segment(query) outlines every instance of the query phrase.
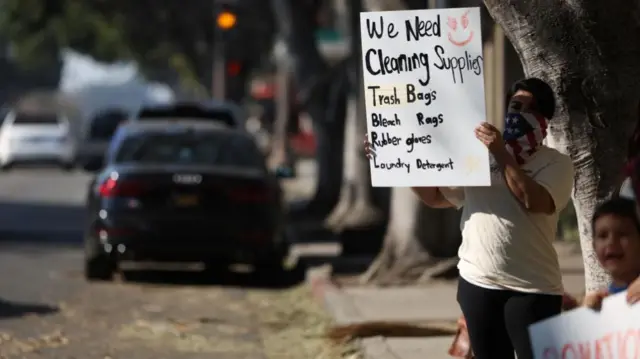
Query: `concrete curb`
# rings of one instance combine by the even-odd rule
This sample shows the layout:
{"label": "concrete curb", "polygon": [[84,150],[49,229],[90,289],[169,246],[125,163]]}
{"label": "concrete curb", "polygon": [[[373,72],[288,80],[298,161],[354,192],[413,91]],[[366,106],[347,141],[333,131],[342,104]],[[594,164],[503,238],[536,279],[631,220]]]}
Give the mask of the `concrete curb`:
{"label": "concrete curb", "polygon": [[331,276],[331,265],[325,265],[323,266],[317,267],[307,270],[306,275],[306,283],[310,286],[312,293],[313,297],[321,302],[324,302],[325,291],[335,290],[334,291],[340,290],[339,289],[336,284],[332,281]]}
{"label": "concrete curb", "polygon": [[[376,336],[356,340],[354,343],[363,359],[404,359],[428,357],[436,359],[451,358],[446,351],[452,340],[453,336],[443,336],[428,338],[417,338],[407,337],[403,338],[393,337]],[[345,295],[340,287],[331,278],[332,271],[330,264],[325,266],[313,268],[307,271],[306,282],[310,287],[313,297],[320,302],[328,313],[333,317],[336,324],[341,325],[352,324],[366,321],[364,316],[358,309],[350,296]]]}
{"label": "concrete curb", "polygon": [[344,295],[338,285],[332,279],[332,272],[330,264],[319,267],[310,269],[307,273],[307,283],[309,283],[314,298],[319,301],[335,320],[336,324],[341,325],[351,324],[365,321],[363,317],[349,297]]}
{"label": "concrete curb", "polygon": [[[306,282],[310,287],[312,295],[325,309],[338,325],[362,321],[362,318],[353,304],[349,301],[347,297],[341,294],[341,289],[332,279],[332,270],[331,265],[326,265],[309,269],[306,274]],[[356,339],[354,344],[362,354],[357,358],[370,359],[398,359],[390,356],[386,357],[382,356],[371,356],[367,355],[367,350],[362,339]],[[384,343],[383,337],[367,339],[372,341],[375,339],[376,351],[387,353],[389,352]]]}

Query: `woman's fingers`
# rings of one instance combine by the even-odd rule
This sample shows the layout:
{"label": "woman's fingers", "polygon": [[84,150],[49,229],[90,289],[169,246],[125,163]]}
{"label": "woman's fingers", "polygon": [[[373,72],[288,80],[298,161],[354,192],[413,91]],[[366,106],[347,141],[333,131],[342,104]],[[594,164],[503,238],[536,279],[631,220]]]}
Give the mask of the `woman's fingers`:
{"label": "woman's fingers", "polygon": [[375,150],[369,145],[367,146],[365,146],[364,151],[365,149],[365,154],[368,159],[373,159],[371,158],[375,157]]}
{"label": "woman's fingers", "polygon": [[368,134],[365,133],[364,138],[363,144],[364,146],[364,150],[366,157],[370,160],[376,157],[376,153],[373,146],[369,141],[368,138]]}
{"label": "woman's fingers", "polygon": [[373,149],[371,144],[368,140],[368,134],[365,134],[363,143],[364,147],[365,154],[368,159],[371,159],[374,154],[375,156],[375,152]]}
{"label": "woman's fingers", "polygon": [[370,158],[375,155],[375,151],[370,147],[365,147],[365,155],[369,158]]}

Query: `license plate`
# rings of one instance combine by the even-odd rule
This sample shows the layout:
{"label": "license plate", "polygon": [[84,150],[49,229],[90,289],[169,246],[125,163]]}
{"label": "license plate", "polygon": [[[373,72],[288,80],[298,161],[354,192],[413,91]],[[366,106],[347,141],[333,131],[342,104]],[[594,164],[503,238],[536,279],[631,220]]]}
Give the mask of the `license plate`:
{"label": "license plate", "polygon": [[177,206],[184,207],[189,207],[198,205],[199,201],[198,196],[194,195],[179,195],[174,197],[174,202]]}

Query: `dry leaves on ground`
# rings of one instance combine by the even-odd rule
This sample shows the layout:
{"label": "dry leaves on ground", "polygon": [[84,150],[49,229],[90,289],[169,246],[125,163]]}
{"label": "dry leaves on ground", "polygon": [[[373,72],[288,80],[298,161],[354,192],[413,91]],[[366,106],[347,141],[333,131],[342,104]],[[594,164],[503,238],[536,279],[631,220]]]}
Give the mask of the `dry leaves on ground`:
{"label": "dry leaves on ground", "polygon": [[251,293],[248,298],[251,303],[260,326],[260,332],[265,350],[265,357],[272,359],[298,359],[302,358],[317,359],[334,359],[345,358],[354,359],[359,357],[355,345],[351,343],[334,343],[327,338],[326,334],[333,324],[329,315],[312,296],[307,286],[300,286],[283,292],[275,292],[263,291]]}

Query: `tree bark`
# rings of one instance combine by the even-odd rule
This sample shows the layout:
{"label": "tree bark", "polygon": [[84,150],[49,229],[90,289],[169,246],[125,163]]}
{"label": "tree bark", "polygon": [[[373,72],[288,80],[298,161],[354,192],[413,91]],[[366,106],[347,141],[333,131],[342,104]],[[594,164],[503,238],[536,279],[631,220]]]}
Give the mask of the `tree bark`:
{"label": "tree bark", "polygon": [[[316,45],[315,32],[315,14],[308,1],[296,0],[272,0],[280,32],[286,42],[291,55],[293,76],[296,84],[296,90],[303,94],[310,94],[311,98],[301,101],[313,122],[317,144],[318,180],[315,192],[311,200],[292,207],[292,214],[297,217],[314,217],[324,218],[338,200],[342,175],[342,156],[344,145],[345,88],[343,81],[322,81],[318,80],[331,75],[328,66],[322,57]],[[321,83],[320,87],[315,85]]]}
{"label": "tree bark", "polygon": [[627,138],[636,120],[640,89],[640,9],[639,3],[620,0],[563,1],[555,0],[524,1],[484,0],[492,17],[500,25],[518,53],[526,75],[540,78],[552,85],[557,97],[557,112],[550,125],[549,144],[572,157],[576,172],[573,194],[585,267],[585,286],[588,291],[605,286],[610,279],[598,264],[592,247],[591,219],[596,205],[610,197],[615,190],[623,163]]}

